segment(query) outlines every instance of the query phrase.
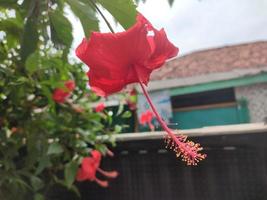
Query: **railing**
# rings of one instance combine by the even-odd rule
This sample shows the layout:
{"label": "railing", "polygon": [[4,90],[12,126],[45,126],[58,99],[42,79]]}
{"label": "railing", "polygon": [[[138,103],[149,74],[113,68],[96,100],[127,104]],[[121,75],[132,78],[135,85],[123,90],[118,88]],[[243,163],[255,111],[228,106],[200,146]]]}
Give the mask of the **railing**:
{"label": "railing", "polygon": [[[183,130],[177,131],[177,134],[188,135],[186,136],[193,137],[207,136],[222,135],[246,134],[248,133],[251,134],[256,133],[267,132],[267,126],[263,123],[250,123],[248,124],[229,125],[225,126],[213,126],[205,127],[197,129]],[[165,132],[143,132],[141,133],[129,133],[119,134],[115,136],[116,141],[120,142],[123,141],[146,140],[153,139],[160,139],[164,137],[165,136]]]}
{"label": "railing", "polygon": [[[200,162],[198,166],[190,167],[175,157],[174,153],[164,149],[164,143],[162,139],[165,134],[165,132],[133,133],[117,135],[116,138],[118,142],[116,148],[114,149],[115,157],[104,159],[102,164],[104,169],[117,169],[121,175],[118,178],[110,182],[109,188],[104,189],[90,182],[79,184],[78,186],[81,191],[83,200],[168,200],[265,200],[267,196],[267,126],[263,124],[245,124],[243,125],[220,126],[181,131],[179,133],[193,137],[192,140],[200,142],[208,156],[204,161]],[[68,199],[68,195],[64,194],[62,199]]]}

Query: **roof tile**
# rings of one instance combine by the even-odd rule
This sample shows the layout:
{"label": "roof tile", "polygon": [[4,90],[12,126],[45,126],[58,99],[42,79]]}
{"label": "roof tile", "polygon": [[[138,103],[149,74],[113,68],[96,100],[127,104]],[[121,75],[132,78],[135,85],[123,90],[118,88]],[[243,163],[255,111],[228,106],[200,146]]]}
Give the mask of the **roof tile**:
{"label": "roof tile", "polygon": [[260,41],[258,42],[250,43],[211,49],[195,52],[172,60],[166,63],[163,67],[158,70],[154,71],[151,77],[151,80],[155,80],[172,79],[182,77],[189,77],[206,74],[222,72],[227,72],[231,71],[235,69],[259,68],[267,66],[267,41]]}

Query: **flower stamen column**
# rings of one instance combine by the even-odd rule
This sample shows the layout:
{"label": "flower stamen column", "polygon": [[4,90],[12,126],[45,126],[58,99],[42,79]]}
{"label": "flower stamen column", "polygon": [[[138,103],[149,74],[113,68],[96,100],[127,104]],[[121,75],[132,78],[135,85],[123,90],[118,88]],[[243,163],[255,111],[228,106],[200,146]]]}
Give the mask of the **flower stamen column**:
{"label": "flower stamen column", "polygon": [[191,142],[193,141],[188,141],[186,137],[181,135],[177,136],[172,132],[174,131],[170,129],[162,119],[156,109],[144,85],[139,78],[139,83],[146,98],[155,116],[162,127],[167,133],[168,135],[166,138],[166,144],[167,144],[166,148],[170,148],[171,149],[175,152],[177,157],[181,156],[183,161],[184,161],[189,165],[197,165],[198,162],[202,160],[206,157],[206,154],[202,154],[198,152],[204,149],[197,143]]}

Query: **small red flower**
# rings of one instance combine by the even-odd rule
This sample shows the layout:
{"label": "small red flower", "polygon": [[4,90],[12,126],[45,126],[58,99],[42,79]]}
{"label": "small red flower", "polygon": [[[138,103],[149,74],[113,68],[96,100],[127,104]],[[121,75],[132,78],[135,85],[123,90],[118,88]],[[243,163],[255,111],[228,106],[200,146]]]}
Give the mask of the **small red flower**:
{"label": "small red flower", "polygon": [[74,81],[73,80],[69,80],[67,81],[66,81],[64,85],[65,85],[65,86],[69,91],[73,91],[74,90],[76,86]]}
{"label": "small red flower", "polygon": [[147,123],[152,121],[153,117],[153,113],[149,110],[146,111],[141,114],[140,121],[140,123],[143,125]]}
{"label": "small red flower", "polygon": [[75,89],[75,82],[73,80],[69,80],[64,83],[64,86],[66,87],[62,88],[56,88],[53,93],[53,96],[52,97],[55,102],[60,103],[64,103],[66,99],[70,96],[71,92]]}
{"label": "small red flower", "polygon": [[58,88],[56,89],[55,89],[53,93],[53,97],[52,97],[55,102],[60,103],[64,103],[66,99],[69,95],[69,92],[66,92],[62,89]]}
{"label": "small red flower", "polygon": [[78,171],[76,179],[78,181],[90,180],[91,181],[95,180],[96,176],[95,178],[97,168],[97,164],[98,164],[93,158],[89,157],[84,157],[82,161],[81,167]]}
{"label": "small red flower", "polygon": [[[148,20],[144,18],[141,14],[138,14],[136,24],[125,32],[115,33],[103,33],[93,32],[88,42],[85,38],[76,50],[76,55],[91,68],[88,73],[89,79],[89,83],[92,89],[100,96],[106,96],[119,91],[125,86],[130,83],[139,82],[139,77],[144,84],[148,83],[151,72],[155,69],[159,68],[168,59],[177,55],[178,49],[168,40],[164,30],[158,30],[153,27]],[[151,31],[154,35],[148,35]]]}
{"label": "small red flower", "polygon": [[146,110],[148,111],[143,112],[140,117],[140,124],[144,125],[148,124],[148,127],[149,125],[151,131],[154,131],[154,125],[152,124],[152,120],[154,116],[154,115],[150,110]]}
{"label": "small red flower", "polygon": [[105,104],[104,103],[100,103],[95,107],[95,111],[98,112],[102,112],[105,108]]}
{"label": "small red flower", "polygon": [[105,171],[99,168],[101,162],[102,156],[100,152],[96,150],[93,150],[91,153],[91,157],[87,157],[83,158],[81,166],[78,170],[76,178],[77,181],[85,181],[87,180],[92,181],[96,181],[99,185],[103,187],[107,187],[108,185],[108,181],[98,179],[96,176],[96,173],[97,171],[108,178],[115,178],[118,176],[118,172],[116,171],[109,171],[111,172]]}

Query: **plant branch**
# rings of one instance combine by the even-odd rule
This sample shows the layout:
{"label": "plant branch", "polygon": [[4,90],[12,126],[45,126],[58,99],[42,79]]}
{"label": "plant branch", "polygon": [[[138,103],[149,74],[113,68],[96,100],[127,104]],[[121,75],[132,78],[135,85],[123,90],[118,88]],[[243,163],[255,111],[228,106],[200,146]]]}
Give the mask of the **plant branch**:
{"label": "plant branch", "polygon": [[96,3],[92,0],[89,0],[89,1],[92,5],[94,7],[104,20],[106,24],[112,33],[116,33],[115,32],[111,25],[108,21],[107,19],[102,12],[98,7]]}

